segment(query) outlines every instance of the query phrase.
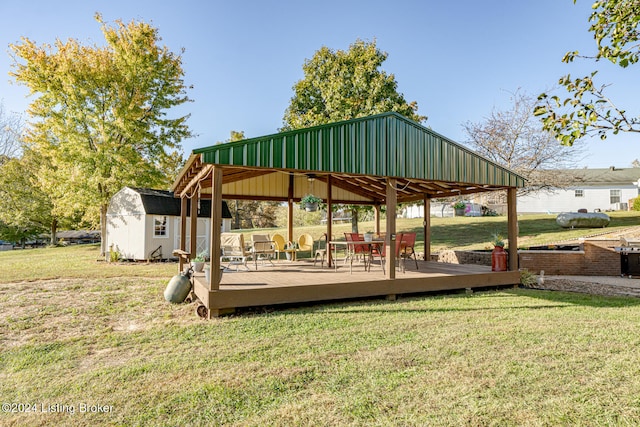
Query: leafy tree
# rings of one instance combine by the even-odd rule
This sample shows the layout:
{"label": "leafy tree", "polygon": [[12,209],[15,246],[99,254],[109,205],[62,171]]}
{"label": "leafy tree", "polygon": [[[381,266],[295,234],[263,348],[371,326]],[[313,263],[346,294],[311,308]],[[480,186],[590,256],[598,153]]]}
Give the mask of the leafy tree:
{"label": "leafy tree", "polygon": [[26,151],[21,158],[11,158],[0,166],[0,200],[4,201],[0,205],[0,221],[4,226],[1,233],[3,239],[17,242],[34,237],[48,231],[51,232],[51,243],[55,243],[55,237],[59,220],[52,214],[53,206],[47,193],[43,191],[38,184],[36,176],[31,172],[37,168],[37,159],[33,152]]}
{"label": "leafy tree", "polygon": [[22,117],[16,114],[9,114],[5,112],[3,104],[0,102],[0,165],[1,165],[8,160],[17,156],[20,151],[20,136],[23,130]]}
{"label": "leafy tree", "polygon": [[167,118],[167,110],[188,101],[180,56],[159,45],[158,30],[143,22],[116,22],[114,26],[106,25],[98,13],[95,18],[100,25],[106,42],[105,46],[83,46],[76,40],[56,41],[53,47],[49,45],[36,46],[34,42],[24,37],[19,44],[10,45],[14,60],[12,76],[38,96],[31,103],[28,111],[32,118],[26,138],[27,145],[44,159],[37,174],[44,190],[51,195],[54,214],[70,211],[83,211],[86,219],[95,224],[99,217],[103,235],[106,227],[106,210],[111,197],[124,186],[168,186],[181,160],[180,141],[192,135],[186,123],[188,115],[175,118]]}
{"label": "leafy tree", "polygon": [[381,69],[382,63],[387,59],[388,54],[378,49],[375,42],[365,42],[358,39],[347,51],[339,50],[335,51],[325,46],[318,50],[310,60],[306,60],[303,66],[304,78],[293,86],[294,94],[284,116],[284,130],[301,128],[392,111],[397,112],[415,121],[422,122],[427,118],[417,114],[418,107],[416,102],[407,103],[403,95],[397,92],[397,83],[393,74],[388,74]]}
{"label": "leafy tree", "polygon": [[516,172],[527,179],[527,186],[520,190],[520,195],[543,190],[549,190],[570,184],[571,178],[563,169],[573,168],[583,151],[579,146],[569,147],[558,144],[553,135],[548,131],[544,130],[542,124],[532,115],[537,99],[521,91],[516,91],[511,97],[512,107],[503,111],[494,109],[484,121],[475,123],[468,122],[463,125],[468,137],[467,144],[481,155]]}
{"label": "leafy tree", "polygon": [[[310,60],[306,60],[303,66],[304,78],[293,86],[294,93],[283,119],[283,130],[296,129],[392,111],[397,112],[417,122],[424,122],[427,118],[418,114],[418,106],[415,101],[408,103],[402,94],[397,91],[397,83],[393,74],[388,74],[380,68],[389,55],[378,49],[375,42],[366,42],[358,39],[346,51],[340,50],[336,51],[324,46],[316,52]],[[372,208],[352,205],[352,229],[357,232],[358,212]]]}
{"label": "leafy tree", "polygon": [[[581,137],[591,134],[598,134],[603,141],[610,132],[616,134],[621,131],[626,132],[640,132],[640,119],[631,115],[623,108],[617,106],[605,93],[607,85],[597,85],[594,80],[597,70],[586,76],[573,79],[570,74],[560,78],[559,83],[569,94],[564,100],[557,95],[541,94],[539,98],[540,102],[534,113],[541,118],[545,129],[553,132],[558,140],[565,145],[571,145]],[[597,61],[605,59],[623,68],[636,63],[640,53],[638,25],[640,21],[640,10],[637,0],[597,0],[592,7],[593,11],[589,19],[591,23],[589,30],[593,34],[597,47],[597,54],[583,57],[578,51],[568,52],[562,61],[569,64],[577,58],[585,58]]]}

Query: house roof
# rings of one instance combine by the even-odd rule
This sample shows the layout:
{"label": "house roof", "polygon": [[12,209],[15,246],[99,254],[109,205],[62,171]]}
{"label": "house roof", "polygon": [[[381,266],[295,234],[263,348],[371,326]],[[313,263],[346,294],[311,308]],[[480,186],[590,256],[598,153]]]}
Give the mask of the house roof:
{"label": "house roof", "polygon": [[[180,212],[181,206],[180,199],[175,197],[173,192],[169,191],[143,188],[131,188],[140,195],[144,209],[147,214],[157,215],[180,216]],[[211,200],[201,200],[198,217],[211,217]],[[222,201],[223,218],[233,218],[225,201]],[[190,204],[187,204],[187,215],[190,215]]]}
{"label": "house roof", "polygon": [[609,168],[593,169],[578,169],[564,170],[573,177],[573,185],[585,185],[602,186],[613,185],[622,186],[620,185],[629,186],[635,183],[637,186],[640,179],[640,168],[617,168],[613,166]]}
{"label": "house roof", "polygon": [[[385,181],[389,177],[398,179],[398,201],[420,200],[424,197],[443,197],[476,192],[524,186],[524,178],[441,135],[394,112],[382,114],[206,147],[195,150],[172,187],[176,195],[186,195],[206,176],[209,165],[221,165],[223,172],[223,198],[234,198],[238,196],[287,200],[287,185],[280,185],[277,174],[299,177],[303,175],[326,182],[328,174],[332,177],[334,201],[381,203],[386,198]],[[303,195],[298,192],[293,199],[298,199]],[[242,181],[251,183],[246,185],[235,184]],[[295,184],[304,184],[304,178]]]}

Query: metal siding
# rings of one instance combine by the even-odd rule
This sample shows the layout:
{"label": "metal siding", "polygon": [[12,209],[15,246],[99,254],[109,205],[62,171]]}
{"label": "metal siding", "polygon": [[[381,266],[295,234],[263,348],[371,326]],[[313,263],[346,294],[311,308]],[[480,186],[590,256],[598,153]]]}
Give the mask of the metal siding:
{"label": "metal siding", "polygon": [[225,165],[247,166],[370,175],[375,176],[388,176],[494,185],[524,186],[524,179],[430,130],[412,122],[395,113],[386,113],[380,115],[287,132],[248,140],[216,145],[193,151],[202,154],[203,162]]}

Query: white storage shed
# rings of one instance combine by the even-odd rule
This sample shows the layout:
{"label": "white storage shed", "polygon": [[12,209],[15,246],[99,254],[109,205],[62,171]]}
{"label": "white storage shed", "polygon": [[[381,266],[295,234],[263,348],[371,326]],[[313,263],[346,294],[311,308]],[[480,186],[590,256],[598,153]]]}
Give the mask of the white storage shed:
{"label": "white storage shed", "polygon": [[[106,246],[108,251],[117,251],[121,259],[141,260],[174,258],[172,254],[173,250],[180,247],[180,199],[175,197],[173,193],[169,191],[141,188],[125,187],[112,197],[107,212],[106,237],[107,242]],[[197,238],[197,253],[207,252],[209,247],[211,201],[201,199],[198,211]],[[221,226],[221,232],[231,231],[231,214],[225,202],[223,202],[223,220]],[[190,227],[190,220],[188,215],[186,227]],[[188,234],[186,247],[190,246]]]}

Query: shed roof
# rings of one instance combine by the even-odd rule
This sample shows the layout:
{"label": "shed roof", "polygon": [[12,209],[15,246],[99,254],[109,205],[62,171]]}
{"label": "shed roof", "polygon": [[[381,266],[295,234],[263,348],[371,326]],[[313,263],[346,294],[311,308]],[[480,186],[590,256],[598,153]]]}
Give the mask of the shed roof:
{"label": "shed roof", "polygon": [[[418,200],[425,196],[442,197],[513,187],[523,187],[525,182],[523,177],[481,156],[469,149],[395,112],[390,112],[377,115],[295,130],[196,149],[172,187],[176,194],[186,194],[195,181],[205,176],[208,165],[220,165],[223,170],[223,197],[232,198],[239,195],[250,196],[264,196],[277,200],[287,198],[286,189],[274,190],[279,184],[277,177],[267,175],[281,172],[311,176],[324,181],[329,173],[339,195],[336,200],[378,203],[386,198],[385,179],[389,177],[398,179],[398,201]],[[253,184],[242,187],[230,184],[253,179]]]}
{"label": "shed roof", "polygon": [[[180,212],[181,206],[180,199],[175,197],[172,191],[143,188],[133,188],[131,189],[140,194],[145,213],[153,215],[180,216]],[[211,211],[211,200],[201,200],[200,209],[198,215],[200,217],[210,217]],[[224,200],[222,206],[223,214],[223,218],[233,218],[226,203]],[[187,215],[190,215],[190,204],[187,204]]]}

